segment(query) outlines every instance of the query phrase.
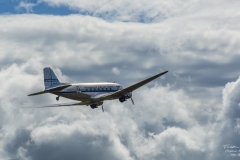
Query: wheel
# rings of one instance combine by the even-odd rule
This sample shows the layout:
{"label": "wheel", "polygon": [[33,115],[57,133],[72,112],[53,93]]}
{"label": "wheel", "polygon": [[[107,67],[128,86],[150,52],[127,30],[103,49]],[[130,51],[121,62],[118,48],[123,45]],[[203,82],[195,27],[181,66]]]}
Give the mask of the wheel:
{"label": "wheel", "polygon": [[89,106],[92,108],[93,109],[98,108],[96,104],[93,104]]}

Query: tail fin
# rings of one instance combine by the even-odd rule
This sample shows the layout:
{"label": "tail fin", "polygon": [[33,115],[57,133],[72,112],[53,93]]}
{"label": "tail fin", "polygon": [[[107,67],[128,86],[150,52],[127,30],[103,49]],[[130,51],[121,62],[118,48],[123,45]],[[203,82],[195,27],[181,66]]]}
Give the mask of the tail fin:
{"label": "tail fin", "polygon": [[59,80],[58,79],[55,74],[50,67],[47,67],[43,69],[44,75],[44,81],[45,89],[49,89],[50,88],[55,87],[61,84]]}

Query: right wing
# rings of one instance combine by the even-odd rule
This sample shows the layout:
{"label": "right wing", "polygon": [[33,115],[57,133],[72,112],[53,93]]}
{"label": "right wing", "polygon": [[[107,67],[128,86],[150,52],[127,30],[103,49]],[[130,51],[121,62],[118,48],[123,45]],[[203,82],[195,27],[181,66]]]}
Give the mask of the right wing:
{"label": "right wing", "polygon": [[164,71],[166,72],[163,72],[154,76],[151,77],[140,82],[126,88],[122,90],[115,92],[111,94],[107,95],[97,98],[95,98],[102,101],[104,100],[108,100],[120,98],[120,97],[129,93],[137,89],[153,80],[167,73],[169,71]]}

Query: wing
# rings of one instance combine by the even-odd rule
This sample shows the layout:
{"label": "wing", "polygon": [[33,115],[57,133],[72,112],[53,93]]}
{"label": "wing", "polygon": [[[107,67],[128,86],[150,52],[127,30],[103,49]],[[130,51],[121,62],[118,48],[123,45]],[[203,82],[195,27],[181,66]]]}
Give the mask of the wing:
{"label": "wing", "polygon": [[55,107],[64,107],[69,106],[84,105],[88,105],[93,104],[88,102],[90,101],[83,101],[85,102],[80,102],[76,103],[72,102],[74,103],[67,103],[55,104],[43,106],[37,107],[21,107],[24,108],[40,108]]}
{"label": "wing", "polygon": [[81,102],[64,103],[56,104],[49,105],[36,107],[21,107],[24,108],[40,108],[55,107],[63,107],[70,106],[85,105],[89,105],[102,101],[97,98],[89,98],[89,100]]}
{"label": "wing", "polygon": [[104,100],[108,100],[120,98],[120,97],[129,93],[137,89],[153,80],[167,73],[169,71],[164,71],[166,72],[163,72],[154,76],[151,77],[140,82],[126,88],[122,90],[115,92],[111,94],[107,95],[97,98],[97,99],[102,101]]}

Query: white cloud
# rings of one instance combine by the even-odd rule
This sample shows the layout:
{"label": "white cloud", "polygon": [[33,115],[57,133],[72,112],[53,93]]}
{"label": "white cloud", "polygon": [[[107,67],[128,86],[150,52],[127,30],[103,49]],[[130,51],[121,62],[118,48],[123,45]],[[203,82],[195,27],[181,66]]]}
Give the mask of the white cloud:
{"label": "white cloud", "polygon": [[[150,156],[154,159],[159,156],[164,157],[169,156],[166,149],[170,149],[172,142],[176,147],[177,153],[180,152],[180,146],[184,145],[184,150],[199,152],[202,139],[196,140],[191,132],[188,128],[196,127],[196,121],[189,109],[198,107],[193,99],[191,100],[181,92],[170,91],[169,87],[156,86],[150,89],[145,87],[134,93],[135,102],[135,106],[127,102],[122,105],[118,100],[104,103],[106,112],[102,113],[99,109],[93,110],[88,107],[79,107],[36,109],[20,109],[21,106],[43,105],[45,103],[53,103],[54,99],[52,95],[46,95],[43,97],[27,97],[26,95],[32,90],[36,90],[41,89],[42,81],[42,76],[41,69],[43,65],[33,60],[29,60],[24,65],[13,65],[1,71],[0,74],[1,79],[8,79],[8,83],[3,87],[1,94],[2,99],[1,103],[1,107],[7,114],[1,118],[2,131],[6,133],[5,137],[2,141],[10,155],[14,149],[18,150],[17,155],[22,157],[27,155],[34,158],[32,154],[32,146],[36,146],[40,153],[42,146],[47,146],[51,147],[52,144],[59,147],[69,142],[73,141],[75,147],[80,148],[87,145],[91,148],[105,148],[103,153],[122,159],[144,159]],[[184,125],[187,130],[173,127],[165,128],[170,125],[177,125],[180,124]],[[145,131],[153,134],[152,138],[145,135]],[[76,141],[79,134],[82,141]],[[191,107],[184,104],[187,102],[191,104]],[[166,124],[162,123],[164,118],[166,118]],[[167,137],[172,139],[170,144]],[[24,132],[18,130],[28,130]],[[103,141],[105,136],[107,141]],[[20,143],[14,139],[19,139]],[[162,146],[163,142],[167,146]],[[22,137],[30,137],[25,139]],[[29,79],[31,83],[22,83],[29,82]],[[160,95],[161,99],[157,98]],[[85,140],[85,143],[80,142]],[[166,154],[161,154],[162,151]]]}
{"label": "white cloud", "polygon": [[38,4],[31,3],[27,3],[23,1],[21,1],[18,6],[15,7],[16,10],[21,11],[23,9],[28,13],[34,12],[33,11],[33,9],[32,8]]}
{"label": "white cloud", "polygon": [[234,15],[238,15],[239,11],[237,5],[238,7],[240,1],[234,0],[230,3],[226,0],[221,0],[217,2],[205,0],[196,0],[178,1],[174,0],[168,1],[162,1],[154,0],[150,3],[146,0],[130,1],[124,0],[120,1],[114,0],[95,0],[91,1],[83,0],[80,1],[76,0],[39,0],[38,3],[44,2],[52,6],[56,7],[63,6],[67,6],[74,10],[77,10],[85,14],[89,14],[96,17],[100,17],[108,20],[133,21],[156,22],[164,21],[169,18],[190,17],[194,18],[198,17],[202,17],[210,19],[215,16],[228,17]]}
{"label": "white cloud", "polygon": [[[55,159],[72,159],[81,157],[85,159],[114,159],[184,159],[188,157],[196,159],[220,159],[215,156],[223,154],[219,148],[222,144],[217,139],[221,136],[231,140],[222,129],[233,122],[231,134],[238,133],[233,130],[239,126],[231,117],[238,118],[231,109],[238,111],[238,81],[230,83],[226,86],[223,92],[223,105],[221,101],[221,90],[224,85],[239,74],[239,27],[239,18],[230,13],[219,16],[218,9],[224,7],[225,1],[220,1],[218,6],[210,12],[207,7],[200,10],[195,9],[206,5],[202,2],[198,7],[199,2],[191,8],[190,1],[184,2],[190,9],[182,13],[186,7],[181,8],[181,2],[170,1],[145,4],[154,6],[155,3],[166,3],[166,13],[170,18],[160,23],[150,24],[116,22],[108,22],[94,17],[75,15],[66,16],[26,15],[0,15],[0,45],[1,51],[0,58],[1,64],[0,79],[6,83],[0,83],[0,135],[1,157],[24,159],[47,159],[46,148],[51,151],[50,155]],[[20,106],[38,106],[56,103],[55,96],[49,94],[33,97],[26,97],[30,93],[43,90],[42,70],[46,65],[53,68],[60,80],[67,82],[78,81],[82,82],[111,80],[112,75],[108,73],[110,68],[115,74],[122,73],[118,81],[125,86],[131,85],[159,72],[159,68],[170,71],[164,79],[160,78],[134,92],[133,96],[135,103],[134,107],[129,100],[122,104],[117,100],[103,103],[106,112],[102,113],[100,108],[93,110],[86,106],[59,108],[29,109],[21,109]],[[124,1],[117,4],[123,9],[125,5]],[[89,2],[83,5],[92,7],[92,3]],[[102,5],[103,1],[99,1],[95,7]],[[191,84],[186,80],[191,76]],[[215,120],[221,121],[222,127]],[[105,7],[115,8],[109,4]],[[178,10],[174,11],[173,3]],[[61,103],[67,100],[61,98]],[[233,11],[238,12],[234,6]],[[134,5],[129,3],[130,8]]]}
{"label": "white cloud", "polygon": [[120,72],[118,68],[117,67],[113,67],[115,68],[112,68],[112,72],[116,75],[120,75]]}

